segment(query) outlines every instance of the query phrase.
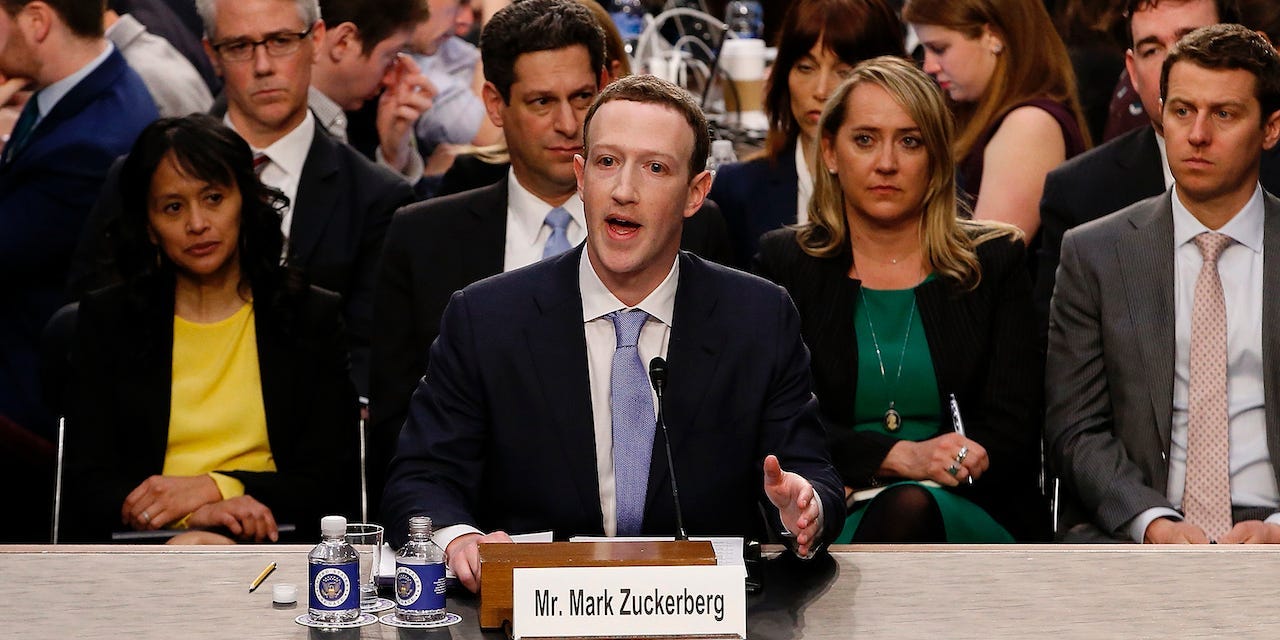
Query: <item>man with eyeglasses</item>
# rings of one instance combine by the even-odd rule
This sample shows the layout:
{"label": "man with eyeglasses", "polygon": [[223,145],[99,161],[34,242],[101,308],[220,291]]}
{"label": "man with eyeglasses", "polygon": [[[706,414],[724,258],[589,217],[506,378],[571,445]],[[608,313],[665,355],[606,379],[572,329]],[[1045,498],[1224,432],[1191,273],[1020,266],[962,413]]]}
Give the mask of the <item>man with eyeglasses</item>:
{"label": "man with eyeglasses", "polygon": [[[37,343],[45,322],[65,301],[64,282],[79,231],[114,158],[128,150],[139,131],[158,116],[146,86],[104,36],[101,3],[66,0],[6,0],[0,4],[0,75],[6,78],[25,78],[33,91],[6,142],[0,160],[0,295],[5,307],[0,316],[0,449],[4,483],[11,486],[35,458],[16,444],[10,430],[31,443],[30,432],[47,440],[53,436],[53,420],[43,405],[37,377]],[[14,504],[15,512],[32,513],[49,502],[43,498],[30,510]],[[33,474],[20,480],[26,484],[45,475]],[[41,491],[17,492],[43,496]],[[25,520],[39,523],[39,516]]]}
{"label": "man with eyeglasses", "polygon": [[198,0],[197,8],[205,24],[207,52],[225,83],[226,121],[265,159],[259,170],[262,181],[283,191],[290,201],[282,225],[286,235],[290,260],[304,270],[312,283],[343,295],[354,379],[363,396],[367,387],[367,364],[375,269],[393,210],[413,200],[413,190],[404,180],[319,130],[308,104],[308,89],[319,50],[316,43],[324,39],[326,31],[317,0]]}

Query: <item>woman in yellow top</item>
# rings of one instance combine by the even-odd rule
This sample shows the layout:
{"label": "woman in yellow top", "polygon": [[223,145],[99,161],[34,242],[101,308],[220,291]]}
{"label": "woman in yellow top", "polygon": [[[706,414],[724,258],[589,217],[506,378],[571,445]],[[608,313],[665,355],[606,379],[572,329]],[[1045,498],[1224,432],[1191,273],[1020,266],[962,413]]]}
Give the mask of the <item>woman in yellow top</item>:
{"label": "woman in yellow top", "polygon": [[89,294],[80,305],[73,356],[77,384],[66,444],[68,470],[64,517],[72,539],[106,540],[112,530],[210,529],[244,541],[278,540],[280,524],[294,524],[303,539],[310,539],[323,513],[352,513],[358,492],[356,395],[348,376],[338,296],[305,285],[299,273],[282,263],[284,240],[280,225],[287,199],[256,179],[251,149],[240,137],[212,117],[199,115],[157,121],[141,133],[122,169],[120,184],[125,207],[115,229],[124,283]]}

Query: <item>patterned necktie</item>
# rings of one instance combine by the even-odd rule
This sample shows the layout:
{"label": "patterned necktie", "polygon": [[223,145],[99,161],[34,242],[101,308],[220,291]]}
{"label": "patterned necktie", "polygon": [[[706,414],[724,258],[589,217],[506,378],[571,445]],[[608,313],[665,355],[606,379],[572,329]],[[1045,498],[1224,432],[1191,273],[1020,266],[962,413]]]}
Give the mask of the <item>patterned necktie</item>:
{"label": "patterned necktie", "polygon": [[560,254],[572,248],[567,235],[567,228],[572,216],[563,207],[556,207],[547,214],[544,223],[552,229],[551,233],[545,245],[542,258],[546,259]]}
{"label": "patterned necktie", "polygon": [[606,316],[615,324],[616,348],[612,361],[611,380],[611,406],[617,525],[617,536],[637,536],[642,530],[644,508],[656,422],[648,377],[638,353],[637,344],[641,328],[650,315],[639,310],[613,312]]}
{"label": "patterned necktie", "polygon": [[1187,460],[1183,508],[1188,520],[1202,528],[1210,539],[1216,539],[1231,530],[1232,520],[1230,486],[1227,387],[1227,328],[1224,294],[1217,266],[1219,255],[1233,241],[1230,237],[1212,232],[1204,232],[1194,238],[1203,258],[1203,264],[1196,282],[1193,305],[1189,376]]}
{"label": "patterned necktie", "polygon": [[30,97],[24,106],[7,142],[4,147],[0,163],[8,164],[26,144],[39,121],[38,92]]}
{"label": "patterned necktie", "polygon": [[260,178],[262,173],[267,165],[272,161],[265,153],[259,152],[255,152],[253,158],[253,172]]}

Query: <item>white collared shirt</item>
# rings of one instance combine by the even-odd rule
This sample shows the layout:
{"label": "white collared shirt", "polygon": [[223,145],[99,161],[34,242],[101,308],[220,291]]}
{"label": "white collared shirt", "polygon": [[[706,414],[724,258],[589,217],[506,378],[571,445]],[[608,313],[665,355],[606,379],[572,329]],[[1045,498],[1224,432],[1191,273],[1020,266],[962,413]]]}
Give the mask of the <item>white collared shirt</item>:
{"label": "white collared shirt", "polygon": [[[292,130],[264,149],[251,147],[254,153],[264,153],[270,160],[262,169],[260,179],[265,184],[280,190],[289,200],[289,206],[285,209],[281,227],[287,241],[290,236],[294,208],[302,171],[316,132],[316,120],[308,108],[302,122]],[[234,130],[236,130],[228,114],[223,121]]]}
{"label": "white collared shirt", "polygon": [[[1220,255],[1218,265],[1227,313],[1227,374],[1231,495],[1233,506],[1280,507],[1280,498],[1267,442],[1263,378],[1262,320],[1264,203],[1260,185],[1245,206],[1217,231],[1235,240]],[[1181,506],[1185,488],[1188,424],[1189,372],[1194,294],[1203,259],[1194,238],[1209,229],[1189,212],[1174,189],[1172,195],[1174,240],[1175,362],[1167,497],[1172,505]],[[1147,509],[1130,523],[1130,536],[1140,543],[1151,520],[1165,516],[1180,519],[1180,515],[1166,508]],[[1267,521],[1280,524],[1280,515],[1268,517]]]}
{"label": "white collared shirt", "polygon": [[[642,365],[647,369],[647,364],[655,357],[666,357],[673,315],[675,296],[679,279],[679,261],[677,257],[665,279],[643,300],[634,307],[625,306],[602,282],[592,265],[587,251],[582,251],[579,267],[579,285],[582,301],[595,440],[597,479],[605,536],[616,535],[616,492],[613,458],[611,393],[612,362],[617,342],[613,321],[603,316],[615,311],[627,309],[640,309],[650,316],[641,329],[637,347]],[[655,424],[657,402],[656,393],[649,389],[653,400]]]}
{"label": "white collared shirt", "polygon": [[[542,260],[544,248],[551,234],[551,228],[545,224],[546,216],[554,207],[530,192],[519,183],[512,168],[508,171],[508,203],[503,271],[511,271]],[[570,244],[575,247],[586,238],[585,216],[583,204],[579,194],[575,193],[561,206],[569,212],[571,220],[566,231]]]}
{"label": "white collared shirt", "polygon": [[111,41],[105,41],[105,47],[101,53],[85,65],[71,74],[39,90],[36,95],[38,114],[37,124],[52,111],[56,104],[82,81],[105,62],[115,48]]}
{"label": "white collared shirt", "polygon": [[813,176],[809,169],[806,156],[803,149],[803,143],[798,138],[796,142],[795,158],[797,177],[797,208],[796,225],[803,225],[808,223],[808,209],[814,188]]}

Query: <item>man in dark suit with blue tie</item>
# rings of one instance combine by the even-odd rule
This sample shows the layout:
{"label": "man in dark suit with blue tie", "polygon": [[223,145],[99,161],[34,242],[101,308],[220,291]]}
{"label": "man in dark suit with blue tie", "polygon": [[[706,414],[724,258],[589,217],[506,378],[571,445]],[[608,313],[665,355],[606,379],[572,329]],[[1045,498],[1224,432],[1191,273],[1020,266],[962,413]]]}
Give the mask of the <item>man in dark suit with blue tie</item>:
{"label": "man in dark suit with blue tie", "polygon": [[[691,95],[650,75],[620,79],[601,93],[585,117],[583,154],[574,159],[579,192],[585,205],[587,236],[583,247],[470,286],[454,295],[444,314],[427,373],[414,396],[384,495],[383,508],[393,539],[402,538],[410,515],[425,513],[441,528],[434,534],[462,583],[474,591],[479,581],[478,542],[506,541],[510,534],[551,529],[558,539],[574,535],[671,535],[676,530],[671,477],[679,477],[686,528],[693,534],[763,537],[769,528],[794,537],[795,551],[804,557],[835,536],[844,511],[842,485],[830,464],[809,383],[807,350],[800,337],[798,313],[782,288],[679,251],[683,220],[697,211],[709,188],[707,122]],[[646,370],[656,356],[666,357],[670,371],[663,400],[654,397]],[[659,401],[669,432],[675,472],[667,467],[663,437],[654,426]]]}
{"label": "man in dark suit with blue tie", "polygon": [[68,265],[79,231],[114,158],[127,151],[142,128],[157,117],[157,110],[142,80],[128,67],[123,57],[104,39],[101,3],[46,0],[0,2],[0,75],[27,78],[35,92],[26,105],[0,157],[0,293],[6,310],[0,314],[0,414],[48,439],[53,433],[53,420],[43,409],[37,387],[37,341],[44,324],[65,301],[64,286]]}

